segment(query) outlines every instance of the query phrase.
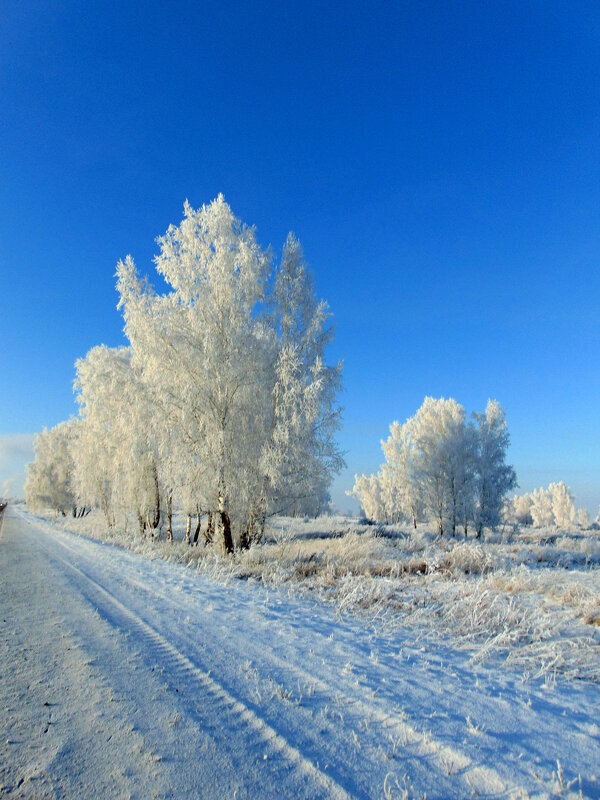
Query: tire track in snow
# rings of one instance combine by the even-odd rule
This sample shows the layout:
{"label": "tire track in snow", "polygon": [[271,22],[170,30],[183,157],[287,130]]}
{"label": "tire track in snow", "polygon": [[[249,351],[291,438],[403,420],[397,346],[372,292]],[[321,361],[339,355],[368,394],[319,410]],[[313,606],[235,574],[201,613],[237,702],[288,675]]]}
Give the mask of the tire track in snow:
{"label": "tire track in snow", "polygon": [[[240,730],[244,726],[252,732],[258,741],[253,742],[256,750],[260,746],[265,761],[275,755],[283,758],[305,776],[312,780],[325,791],[325,797],[349,800],[352,796],[332,777],[313,764],[300,750],[290,743],[266,721],[239,699],[233,695],[211,675],[203,670],[172,644],[154,628],[129,609],[99,583],[73,564],[54,553],[51,556],[64,565],[89,584],[93,590],[112,606],[123,620],[128,628],[136,630],[151,645],[151,649],[160,656],[159,661],[169,659],[179,670],[182,677],[187,676],[188,686],[190,678],[216,702],[216,706],[231,716],[239,724]],[[265,748],[272,752],[266,753]]]}
{"label": "tire track in snow", "polygon": [[[375,695],[367,697],[371,690],[360,685],[352,686],[352,694],[342,691],[338,683],[335,688],[313,672],[304,669],[294,662],[282,659],[272,651],[268,653],[269,662],[282,672],[292,674],[295,681],[301,681],[316,688],[324,697],[329,698],[347,714],[351,711],[356,717],[351,727],[360,728],[360,722],[366,721],[370,724],[376,720],[385,732],[394,734],[401,741],[405,756],[410,748],[412,757],[429,760],[431,766],[439,772],[441,778],[455,777],[460,779],[469,795],[484,797],[525,797],[527,792],[521,787],[508,784],[495,769],[475,763],[460,750],[438,742],[430,731],[420,730],[409,722],[409,715],[390,713],[388,708],[377,702]],[[137,579],[123,576],[123,580],[133,588],[140,590],[181,611],[182,607],[165,592],[149,586]],[[245,655],[264,661],[268,654],[249,638]],[[359,691],[362,697],[356,696]],[[325,634],[319,634],[323,639]]]}

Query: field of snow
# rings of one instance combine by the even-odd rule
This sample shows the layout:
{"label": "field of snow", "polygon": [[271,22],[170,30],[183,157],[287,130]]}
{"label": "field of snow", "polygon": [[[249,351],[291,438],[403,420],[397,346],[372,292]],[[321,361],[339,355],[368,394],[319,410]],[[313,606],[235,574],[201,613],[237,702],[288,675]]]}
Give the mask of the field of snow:
{"label": "field of snow", "polygon": [[3,623],[0,639],[0,791],[10,797],[355,797],[359,798],[600,797],[600,542],[597,532],[531,532],[489,535],[485,543],[440,540],[425,530],[378,529],[340,518],[303,522],[283,520],[272,526],[267,543],[227,559],[209,548],[145,541],[118,532],[108,542],[98,518],[54,521],[33,517],[18,507],[8,507],[0,534],[0,605]]}

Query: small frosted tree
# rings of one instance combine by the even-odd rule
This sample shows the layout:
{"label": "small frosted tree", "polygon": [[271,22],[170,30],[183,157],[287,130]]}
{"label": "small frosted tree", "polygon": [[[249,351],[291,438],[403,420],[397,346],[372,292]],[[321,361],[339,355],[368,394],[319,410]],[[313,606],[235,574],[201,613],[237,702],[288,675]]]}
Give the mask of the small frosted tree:
{"label": "small frosted tree", "polygon": [[453,399],[435,399],[428,396],[415,416],[415,430],[414,437],[416,453],[415,462],[415,476],[421,487],[426,506],[435,518],[440,536],[444,533],[445,523],[448,519],[452,532],[455,532],[466,504],[470,481],[471,467],[465,463],[468,451],[464,408]]}
{"label": "small frosted tree", "polygon": [[387,513],[383,499],[380,477],[377,475],[355,475],[355,481],[352,493],[358,499],[366,519],[375,522],[383,522],[387,521]]}
{"label": "small frosted tree", "polygon": [[531,513],[533,502],[533,498],[531,493],[526,493],[526,494],[515,496],[512,501],[512,512],[514,516],[514,520],[516,524],[525,525],[529,525],[533,524],[533,519]]}
{"label": "small frosted tree", "polygon": [[530,511],[534,527],[549,527],[555,525],[555,519],[553,511],[553,506],[552,497],[549,491],[544,488],[540,488],[531,493],[531,506]]}
{"label": "small frosted tree", "polygon": [[568,487],[562,481],[558,483],[551,483],[548,488],[552,503],[552,508],[555,524],[559,527],[569,529],[575,522],[576,514],[573,495]]}
{"label": "small frosted tree", "polygon": [[396,420],[390,427],[390,435],[387,440],[380,442],[386,461],[382,468],[382,472],[385,476],[388,487],[389,502],[395,523],[404,518],[410,520],[415,528],[423,513],[423,495],[421,487],[416,477],[415,462],[416,453],[413,440],[415,425],[414,419],[409,419],[401,426]]}

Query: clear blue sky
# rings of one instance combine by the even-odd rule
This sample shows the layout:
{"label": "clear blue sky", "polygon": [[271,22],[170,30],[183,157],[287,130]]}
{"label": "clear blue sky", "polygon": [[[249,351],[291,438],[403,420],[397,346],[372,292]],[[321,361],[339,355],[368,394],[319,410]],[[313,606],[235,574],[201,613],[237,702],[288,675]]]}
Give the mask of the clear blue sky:
{"label": "clear blue sky", "polygon": [[238,217],[257,226],[260,243],[280,249],[289,228],[300,238],[321,294],[335,313],[337,336],[330,357],[345,359],[344,425],[339,438],[349,466],[333,492],[343,509],[354,471],[373,471],[381,461],[379,443],[392,419],[412,416],[426,395],[455,397],[470,411],[483,409],[488,397],[497,397],[507,411],[512,438],[511,456],[523,490],[564,478],[582,503],[595,510],[600,500],[600,5],[596,2],[570,2],[266,3],[32,2],[2,3],[0,31],[0,198],[1,342],[0,447],[23,446],[21,435],[55,424],[72,413],[73,362],[93,345],[122,343],[113,276],[117,259],[131,252],[141,270],[151,272],[155,237],[180,220],[185,197],[196,207],[223,192]]}

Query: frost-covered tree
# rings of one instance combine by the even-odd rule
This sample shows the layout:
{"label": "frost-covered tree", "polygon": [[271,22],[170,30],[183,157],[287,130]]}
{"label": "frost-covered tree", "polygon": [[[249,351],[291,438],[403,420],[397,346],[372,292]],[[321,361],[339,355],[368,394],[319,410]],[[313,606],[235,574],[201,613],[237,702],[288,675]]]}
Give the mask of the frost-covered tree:
{"label": "frost-covered tree", "polygon": [[509,443],[509,436],[504,412],[497,400],[489,400],[484,414],[475,414],[476,448],[474,480],[475,494],[475,517],[478,537],[480,537],[484,526],[494,527],[500,522],[504,497],[517,485],[516,474],[512,466],[506,464],[506,456]]}
{"label": "frost-covered tree", "polygon": [[404,518],[410,520],[415,528],[423,512],[423,493],[419,482],[416,477],[415,460],[416,453],[413,440],[415,424],[412,418],[402,425],[395,421],[390,427],[390,435],[387,440],[380,443],[386,460],[382,468],[382,472],[387,490],[388,504],[394,522],[399,521]]}
{"label": "frost-covered tree", "polygon": [[534,527],[548,527],[555,525],[555,519],[553,511],[553,506],[552,497],[549,491],[543,487],[533,491],[531,495],[531,506],[530,511]]}
{"label": "frost-covered tree", "polygon": [[73,488],[73,475],[74,471],[73,454],[77,423],[76,419],[61,423],[50,430],[45,430],[35,436],[34,441],[35,460],[26,467],[25,497],[27,505],[33,509],[51,508],[58,513],[66,514],[69,509],[75,517],[83,513],[85,509],[78,509]]}
{"label": "frost-covered tree", "polygon": [[574,498],[569,488],[562,482],[551,483],[547,488],[540,488],[528,494],[514,497],[512,501],[513,515],[517,524],[532,524],[536,527],[557,527],[568,528],[573,526],[576,520],[581,524],[574,505]]}
{"label": "frost-covered tree", "polygon": [[114,349],[100,346],[90,350],[86,357],[77,361],[75,385],[82,423],[75,452],[75,484],[80,498],[101,508],[110,527],[115,524],[115,510],[135,511],[142,534],[147,529],[156,529],[160,521],[160,495],[157,457],[153,444],[154,430],[150,413],[143,389],[131,365],[131,350],[123,347]]}
{"label": "frost-covered tree", "polygon": [[590,516],[587,510],[582,508],[576,510],[571,490],[562,482],[549,484],[548,488],[541,488],[526,494],[515,496],[506,502],[503,514],[504,521],[514,525],[532,525],[536,527],[559,527],[568,529],[577,524],[580,528],[587,529],[590,525]]}
{"label": "frost-covered tree", "polygon": [[341,376],[341,364],[329,367],[324,360],[325,349],[334,335],[329,324],[330,313],[325,302],[317,302],[311,277],[306,267],[299,241],[291,233],[286,241],[269,303],[268,323],[274,333],[273,360],[267,367],[270,402],[266,404],[266,437],[261,449],[260,468],[260,490],[256,492],[249,522],[249,538],[261,538],[269,503],[277,512],[298,513],[324,510],[328,502],[328,488],[332,473],[338,472],[344,462],[334,439],[339,423],[339,411],[335,402]]}
{"label": "frost-covered tree", "polygon": [[390,437],[381,445],[386,459],[377,476],[356,476],[352,493],[358,498],[366,515],[379,521],[396,522],[402,519],[410,520],[415,527],[422,514],[435,520],[440,534],[448,527],[454,535],[458,526],[462,526],[466,536],[470,522],[475,522],[480,536],[484,525],[494,526],[499,522],[506,493],[516,484],[514,470],[505,463],[508,435],[503,411],[496,401],[489,401],[485,414],[474,415],[475,423],[467,423],[464,408],[455,401],[427,397],[415,416],[402,425],[395,421],[390,427]]}
{"label": "frost-covered tree", "polygon": [[563,528],[569,528],[575,523],[576,514],[574,502],[574,498],[569,488],[562,481],[558,483],[551,483],[547,489],[551,497],[554,520],[556,525]]}
{"label": "frost-covered tree", "polygon": [[352,493],[357,498],[361,505],[364,514],[367,519],[373,521],[388,522],[388,512],[383,501],[381,480],[379,475],[355,475],[355,481]]}
{"label": "frost-covered tree", "polygon": [[203,339],[194,308],[180,302],[176,291],[164,296],[157,295],[147,281],[139,280],[132,258],[128,257],[117,266],[117,287],[120,296],[119,307],[123,309],[126,334],[130,342],[131,363],[146,404],[146,414],[152,425],[152,443],[156,461],[160,466],[168,540],[172,539],[172,522],[175,497],[187,515],[190,531],[192,516],[198,516],[201,509],[208,508],[208,474],[210,469],[208,442],[204,434],[207,399],[202,369]]}
{"label": "frost-covered tree", "polygon": [[453,399],[427,397],[416,415],[414,437],[416,454],[415,461],[415,474],[421,488],[426,506],[435,518],[440,536],[444,531],[445,521],[449,520],[452,532],[456,530],[467,502],[467,496],[470,486],[472,467],[467,461],[471,459],[467,440],[464,408]]}
{"label": "frost-covered tree", "polygon": [[580,507],[577,511],[576,518],[577,523],[581,528],[585,530],[589,529],[590,525],[590,516],[588,510]]}
{"label": "frost-covered tree", "polygon": [[529,493],[514,497],[511,502],[513,519],[515,525],[531,525],[533,522],[531,511],[533,503],[533,496]]}

